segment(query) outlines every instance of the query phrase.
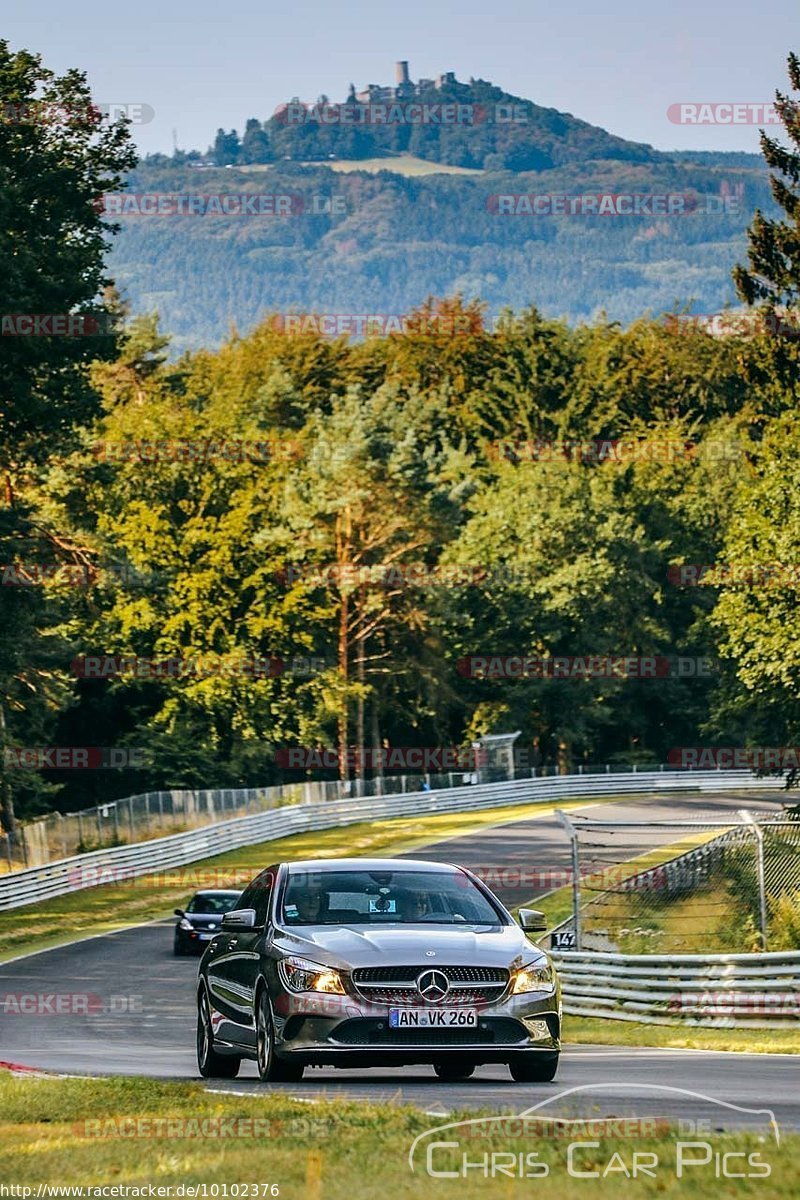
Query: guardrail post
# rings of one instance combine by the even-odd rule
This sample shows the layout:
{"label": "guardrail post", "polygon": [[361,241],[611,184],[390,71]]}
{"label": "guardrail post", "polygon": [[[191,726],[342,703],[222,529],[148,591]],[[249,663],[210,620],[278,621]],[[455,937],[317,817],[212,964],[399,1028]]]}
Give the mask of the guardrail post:
{"label": "guardrail post", "polygon": [[756,838],[757,870],[758,877],[760,930],[762,946],[763,951],[767,951],[768,943],[767,918],[763,832],[758,825],[752,813],[746,810],[739,810],[743,821],[752,828]]}
{"label": "guardrail post", "polygon": [[568,816],[563,810],[556,810],[556,815],[571,842],[572,878],[573,924],[575,938],[575,951],[581,951],[580,889],[579,858],[577,830]]}

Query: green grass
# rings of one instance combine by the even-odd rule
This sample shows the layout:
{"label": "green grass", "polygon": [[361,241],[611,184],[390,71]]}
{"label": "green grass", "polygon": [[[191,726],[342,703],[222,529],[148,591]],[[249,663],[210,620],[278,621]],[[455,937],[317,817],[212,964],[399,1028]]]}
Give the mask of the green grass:
{"label": "green grass", "polygon": [[[361,171],[376,173],[380,171],[389,171],[409,177],[415,177],[442,174],[470,176],[480,176],[486,173],[481,169],[465,168],[428,161],[409,154],[397,154],[354,160],[339,160],[335,159],[301,163],[305,167],[326,168],[343,173]],[[257,173],[271,170],[282,164],[252,164],[245,166],[239,166],[237,170],[248,173]]]}
{"label": "green grass", "polygon": [[[266,1088],[237,1096],[209,1093],[197,1084],[178,1084],[137,1079],[91,1080],[16,1077],[0,1071],[0,1176],[6,1184],[36,1188],[40,1184],[134,1187],[215,1184],[227,1184],[230,1198],[234,1184],[256,1183],[277,1188],[281,1200],[366,1200],[378,1196],[401,1200],[483,1200],[510,1197],[618,1199],[622,1176],[625,1196],[701,1197],[752,1196],[775,1198],[796,1196],[800,1135],[782,1134],[780,1147],[768,1131],[701,1134],[716,1153],[734,1150],[756,1155],[771,1168],[769,1178],[718,1180],[713,1153],[707,1166],[688,1169],[680,1180],[675,1173],[678,1134],[653,1118],[637,1137],[614,1137],[585,1130],[554,1137],[533,1129],[525,1136],[487,1124],[437,1135],[458,1145],[435,1152],[434,1170],[461,1170],[464,1154],[470,1163],[488,1161],[519,1171],[519,1154],[536,1154],[549,1173],[538,1178],[489,1177],[474,1167],[461,1178],[433,1178],[426,1173],[424,1152],[417,1155],[413,1174],[407,1159],[413,1140],[443,1123],[479,1115],[465,1112],[439,1119],[407,1106],[340,1101],[303,1104]],[[656,1179],[628,1179],[620,1172],[619,1161],[631,1165],[633,1152],[657,1154]],[[575,1169],[600,1172],[601,1178],[576,1180],[568,1174],[567,1146],[571,1140],[593,1143],[578,1152]],[[748,1169],[744,1159],[735,1159],[736,1170]],[[614,1156],[611,1172],[603,1180],[602,1173]],[[530,1104],[542,1097],[532,1086]],[[503,1161],[490,1156],[504,1151]]]}
{"label": "green grass", "polygon": [[[168,916],[202,886],[242,886],[268,864],[288,859],[367,854],[391,856],[446,839],[463,836],[485,827],[553,814],[553,806],[540,804],[503,807],[475,812],[402,817],[298,834],[211,857],[179,869],[77,891],[64,896],[0,913],[0,962],[18,954],[51,947],[72,940]],[[571,809],[586,805],[585,801],[559,805]],[[452,858],[459,858],[455,843]]]}
{"label": "green grass", "polygon": [[800,1029],[734,1029],[677,1025],[653,1025],[630,1021],[580,1017],[565,1015],[563,1035],[566,1043],[597,1044],[616,1046],[646,1046],[684,1049],[776,1054],[800,1054]]}

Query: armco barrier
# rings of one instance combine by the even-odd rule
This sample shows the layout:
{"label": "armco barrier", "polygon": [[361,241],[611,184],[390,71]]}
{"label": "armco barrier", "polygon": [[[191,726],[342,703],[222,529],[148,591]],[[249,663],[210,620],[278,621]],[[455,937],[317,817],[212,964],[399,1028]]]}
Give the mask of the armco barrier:
{"label": "armco barrier", "polygon": [[747,771],[694,771],[686,773],[639,772],[630,774],[536,778],[418,793],[293,805],[213,824],[193,831],[66,858],[46,865],[0,876],[0,910],[12,909],[93,886],[182,866],[232,850],[302,832],[332,828],[383,817],[430,814],[615,795],[780,787],[783,780],[758,778]]}
{"label": "armco barrier", "polygon": [[800,951],[727,955],[626,955],[569,951],[552,953],[559,971],[563,990],[563,1012],[567,1015],[666,1025],[769,1028],[800,1028]]}

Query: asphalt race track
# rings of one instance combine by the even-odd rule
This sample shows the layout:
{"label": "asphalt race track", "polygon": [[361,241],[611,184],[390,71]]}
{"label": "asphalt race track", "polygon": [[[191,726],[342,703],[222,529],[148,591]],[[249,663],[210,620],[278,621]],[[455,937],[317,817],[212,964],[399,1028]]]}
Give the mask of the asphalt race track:
{"label": "asphalt race track", "polygon": [[[136,1074],[196,1080],[194,992],[197,960],[172,957],[172,920],[165,920],[90,939],[0,965],[0,994],[7,998],[0,1015],[0,1060],[72,1074]],[[800,1057],[787,1055],[739,1055],[711,1052],[567,1045],[556,1080],[551,1084],[515,1085],[503,1066],[481,1066],[471,1080],[443,1085],[427,1066],[368,1072],[313,1068],[300,1084],[272,1085],[296,1096],[405,1101],[442,1115],[467,1106],[519,1113],[551,1096],[554,1104],[539,1111],[542,1115],[712,1117],[712,1128],[763,1127],[767,1118],[738,1109],[772,1110],[781,1129],[800,1129]],[[534,892],[516,883],[516,870],[557,870],[569,867],[567,843],[555,819],[546,817],[497,826],[430,846],[410,856],[462,863],[482,873],[502,871],[495,889],[509,906],[533,898]],[[612,819],[653,820],[683,817],[721,816],[740,807],[765,810],[779,809],[779,802],[737,794],[728,796],[666,797],[598,804],[583,812]],[[674,831],[652,829],[626,834],[626,856],[675,837]],[[215,1085],[222,1090],[260,1091],[253,1064],[244,1062],[240,1079]],[[41,997],[40,1012],[9,1011],[8,996]]]}

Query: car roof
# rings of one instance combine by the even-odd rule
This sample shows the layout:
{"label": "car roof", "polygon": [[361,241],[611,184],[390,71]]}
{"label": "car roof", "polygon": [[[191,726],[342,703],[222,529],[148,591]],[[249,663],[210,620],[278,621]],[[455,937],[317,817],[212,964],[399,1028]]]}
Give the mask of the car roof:
{"label": "car roof", "polygon": [[290,873],[316,871],[321,872],[344,871],[387,871],[396,872],[420,870],[434,871],[445,874],[459,872],[463,869],[453,864],[424,860],[381,858],[327,858],[320,859],[297,860],[286,864]]}
{"label": "car roof", "polygon": [[194,893],[195,897],[203,896],[240,895],[242,890],[243,889],[203,889]]}

